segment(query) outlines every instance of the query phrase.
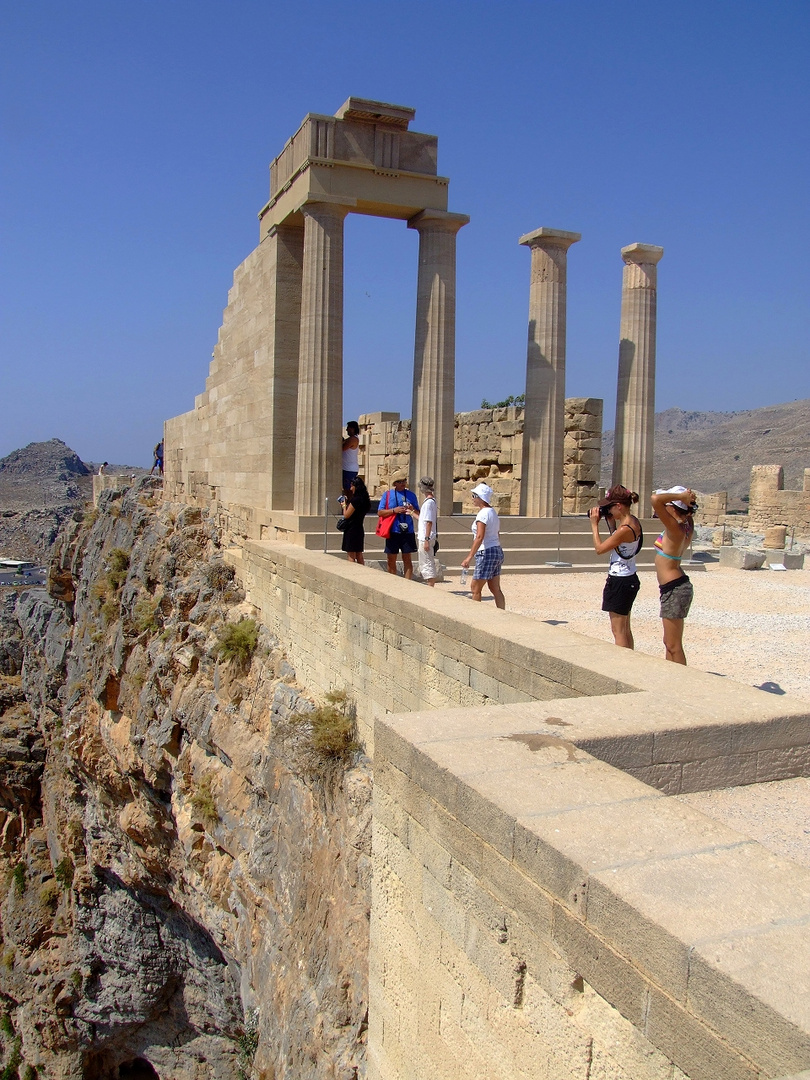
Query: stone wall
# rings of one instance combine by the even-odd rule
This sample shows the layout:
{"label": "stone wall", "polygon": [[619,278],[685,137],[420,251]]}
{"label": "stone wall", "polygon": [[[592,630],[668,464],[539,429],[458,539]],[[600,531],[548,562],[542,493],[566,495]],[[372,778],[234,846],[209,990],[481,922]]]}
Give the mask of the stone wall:
{"label": "stone wall", "polygon": [[[357,702],[360,735],[374,758],[373,873],[369,966],[369,1080],[430,1076],[442,1080],[593,1080],[594,1076],[642,1080],[761,1080],[810,1066],[810,1004],[794,990],[806,977],[806,934],[810,919],[810,873],[666,795],[810,774],[808,705],[714,677],[480,605],[291,545],[249,543],[228,556],[269,630],[284,625],[297,675],[316,692],[345,688]],[[674,717],[669,701],[685,703]]]}
{"label": "stone wall", "polygon": [[[483,480],[493,488],[496,508],[501,515],[519,515],[522,467],[524,411],[521,406],[456,413],[454,435],[454,499],[458,512],[475,512],[468,494],[475,481]],[[601,458],[602,400],[590,398],[569,398],[565,403],[564,514],[584,514],[598,499]],[[392,472],[409,471],[411,420],[400,420],[398,413],[373,413],[360,416],[361,440],[360,467],[373,497],[381,495]]]}
{"label": "stone wall", "polygon": [[752,467],[749,501],[748,527],[754,531],[760,532],[773,525],[782,525],[796,529],[803,535],[810,533],[810,469],[804,469],[804,490],[784,490],[784,475],[782,465],[764,465]]}

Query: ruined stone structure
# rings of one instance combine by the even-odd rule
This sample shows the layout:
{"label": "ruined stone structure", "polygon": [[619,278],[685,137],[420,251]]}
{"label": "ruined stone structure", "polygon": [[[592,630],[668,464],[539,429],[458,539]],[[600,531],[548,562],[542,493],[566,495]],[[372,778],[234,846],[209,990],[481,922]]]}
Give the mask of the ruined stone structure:
{"label": "ruined stone structure", "polygon": [[784,490],[784,477],[782,465],[765,465],[752,467],[749,502],[748,527],[754,531],[763,531],[774,524],[796,529],[797,533],[804,536],[810,535],[810,469],[804,469],[804,485],[802,490]]}
{"label": "ruined stone structure", "polygon": [[638,516],[647,517],[651,513],[650,495],[652,488],[654,437],[657,290],[657,264],[663,256],[663,247],[636,243],[622,248],[621,253],[625,264],[623,278],[613,472],[613,484],[621,483],[640,494]]}
{"label": "ruined stone structure", "polygon": [[325,498],[341,489],[343,286],[343,223],[348,212],[399,219],[419,233],[411,479],[426,473],[434,475],[440,512],[451,513],[455,326],[455,236],[469,217],[447,212],[448,179],[437,175],[437,137],[409,131],[414,109],[351,97],[334,116],[309,114],[270,167],[270,200],[260,212],[260,245],[237,270],[204,392],[197,397],[195,409],[165,424],[167,494],[204,503],[218,501],[253,522],[253,532],[263,527],[301,533],[323,512]]}
{"label": "ruined stone structure", "polygon": [[[483,479],[494,489],[499,515],[521,514],[523,479],[526,475],[523,455],[525,410],[520,406],[456,413],[454,428],[454,505],[457,512],[471,513],[473,509],[469,496],[471,483]],[[598,500],[602,433],[602,400],[590,398],[569,398],[564,401],[564,436],[561,481],[564,514],[584,514]],[[372,496],[379,496],[388,485],[389,477],[396,471],[407,470],[410,456],[410,420],[400,420],[398,413],[374,413],[359,416],[361,433],[360,467]]]}

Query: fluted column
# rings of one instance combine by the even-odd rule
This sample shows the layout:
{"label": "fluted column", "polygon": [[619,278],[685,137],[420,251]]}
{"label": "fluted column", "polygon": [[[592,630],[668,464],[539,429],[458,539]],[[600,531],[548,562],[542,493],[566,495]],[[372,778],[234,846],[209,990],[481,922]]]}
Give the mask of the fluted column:
{"label": "fluted column", "polygon": [[531,249],[531,268],[521,491],[521,515],[535,517],[551,517],[561,514],[562,506],[565,424],[565,391],[567,252],[570,246],[581,239],[581,234],[542,227],[520,238],[519,242]]}
{"label": "fluted column", "polygon": [[650,496],[652,488],[654,439],[656,332],[657,298],[657,264],[664,254],[663,247],[636,243],[622,248],[621,254],[624,261],[614,453],[612,479],[613,484],[620,483],[640,494],[639,516],[649,516],[651,512]]}
{"label": "fluted column", "polygon": [[424,210],[409,221],[408,226],[419,231],[419,254],[411,435],[410,485],[413,489],[422,475],[431,475],[435,480],[435,493],[439,514],[452,514],[453,494],[455,355],[456,233],[469,221],[469,216],[434,210]]}
{"label": "fluted column", "polygon": [[343,325],[343,226],[347,208],[338,204],[312,202],[303,205],[304,229],[298,398],[297,407],[294,508],[297,515],[318,516],[323,515],[325,496],[337,496],[341,489],[342,379]]}

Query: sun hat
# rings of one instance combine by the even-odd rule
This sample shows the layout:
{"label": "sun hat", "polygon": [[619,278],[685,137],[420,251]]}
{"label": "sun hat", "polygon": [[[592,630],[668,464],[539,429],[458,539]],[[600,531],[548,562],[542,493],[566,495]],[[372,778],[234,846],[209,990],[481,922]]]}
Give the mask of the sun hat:
{"label": "sun hat", "polygon": [[475,495],[488,505],[491,505],[493,497],[493,490],[488,484],[481,483],[472,489],[471,495]]}
{"label": "sun hat", "polygon": [[407,476],[404,472],[398,471],[393,474],[390,479],[390,483],[391,485],[395,484],[399,482],[407,482]]}
{"label": "sun hat", "polygon": [[422,476],[419,481],[419,487],[426,491],[433,491],[435,487],[434,479],[429,476]]}
{"label": "sun hat", "polygon": [[[674,487],[663,489],[657,489],[655,494],[680,493],[685,493],[688,489],[686,487],[679,485],[672,486]],[[690,512],[693,508],[681,500],[672,500],[666,505],[673,505],[686,512]]]}

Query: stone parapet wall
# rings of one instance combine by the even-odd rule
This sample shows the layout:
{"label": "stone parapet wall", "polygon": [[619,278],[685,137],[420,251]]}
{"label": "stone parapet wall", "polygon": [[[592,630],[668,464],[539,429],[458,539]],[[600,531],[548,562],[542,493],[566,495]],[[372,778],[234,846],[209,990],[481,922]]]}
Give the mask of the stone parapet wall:
{"label": "stone parapet wall", "polygon": [[226,554],[267,628],[280,632],[297,676],[314,694],[345,688],[357,705],[359,735],[374,760],[374,870],[369,967],[369,1080],[401,1080],[415,1076],[477,1080],[582,1080],[595,1076],[652,1080],[757,1080],[796,1073],[810,1064],[810,1003],[796,989],[806,977],[810,873],[666,795],[810,774],[810,729],[807,705],[676,665],[503,612],[292,545],[254,541]]}
{"label": "stone parapet wall", "polygon": [[752,467],[748,511],[749,527],[752,531],[763,532],[770,526],[779,525],[797,529],[803,535],[810,535],[810,469],[804,469],[804,485],[802,490],[784,490],[784,473],[781,465],[764,465]]}
{"label": "stone parapet wall", "polygon": [[[456,414],[454,430],[454,502],[461,513],[473,513],[474,509],[468,493],[475,482],[483,480],[493,488],[496,508],[501,515],[519,515],[522,474],[524,411],[522,407],[484,409]],[[572,398],[565,401],[564,514],[584,514],[598,499],[601,462],[602,401],[594,398]],[[409,471],[411,420],[400,420],[398,413],[373,413],[360,416],[360,468],[373,497],[379,497],[387,487],[389,478],[396,471]]]}

